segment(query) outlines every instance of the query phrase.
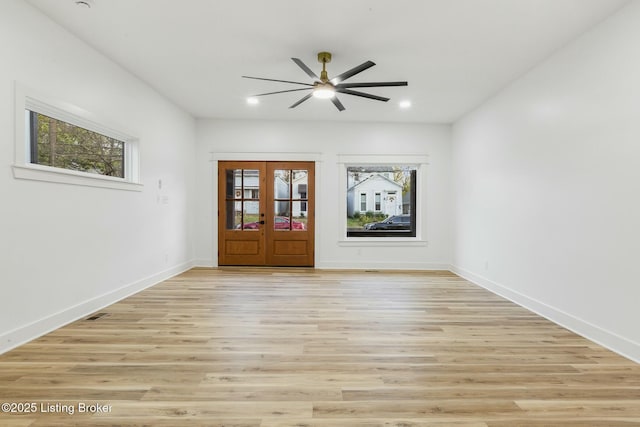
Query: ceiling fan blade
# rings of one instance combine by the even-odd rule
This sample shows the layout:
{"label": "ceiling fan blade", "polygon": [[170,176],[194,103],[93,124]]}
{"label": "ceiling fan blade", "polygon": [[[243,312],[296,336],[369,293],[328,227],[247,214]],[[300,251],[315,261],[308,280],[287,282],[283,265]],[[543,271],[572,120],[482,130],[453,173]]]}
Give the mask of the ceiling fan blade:
{"label": "ceiling fan blade", "polygon": [[407,86],[409,82],[403,81],[397,81],[395,82],[381,82],[359,83],[343,83],[335,85],[338,88],[346,88],[367,87],[380,87],[403,86]]}
{"label": "ceiling fan blade", "polygon": [[313,86],[312,84],[299,82],[283,80],[256,77],[246,76],[240,76],[243,78],[253,79],[260,80],[277,82],[281,82],[309,86]]}
{"label": "ceiling fan blade", "polygon": [[299,91],[306,90],[310,90],[313,88],[302,88],[298,89],[295,89],[279,91],[272,92],[259,94],[253,95],[251,96],[255,97],[269,95],[283,93]]}
{"label": "ceiling fan blade", "polygon": [[337,87],[336,90],[338,92],[347,94],[366,98],[381,101],[386,102],[391,98],[382,97],[362,92],[350,90],[348,89]]}
{"label": "ceiling fan blade", "polygon": [[289,107],[290,108],[294,108],[302,103],[308,99],[312,96],[312,93],[309,94],[302,98],[298,101]]}
{"label": "ceiling fan blade", "polygon": [[345,109],[345,108],[341,102],[340,102],[336,96],[335,96],[330,99],[339,111],[344,111]]}
{"label": "ceiling fan blade", "polygon": [[335,77],[331,80],[339,83],[377,64],[371,61],[366,61],[366,62],[347,71]]}
{"label": "ceiling fan blade", "polygon": [[319,80],[320,80],[318,76],[307,66],[299,59],[297,58],[291,58],[308,76],[314,79]]}

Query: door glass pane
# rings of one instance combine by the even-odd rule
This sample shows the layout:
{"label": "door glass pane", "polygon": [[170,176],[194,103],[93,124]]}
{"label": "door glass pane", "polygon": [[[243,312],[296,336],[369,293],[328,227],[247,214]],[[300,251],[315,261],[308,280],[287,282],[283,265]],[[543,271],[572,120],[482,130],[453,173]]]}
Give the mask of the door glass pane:
{"label": "door glass pane", "polygon": [[245,201],[243,205],[244,206],[243,215],[244,216],[243,227],[244,230],[257,230],[260,228],[259,221],[259,201]]}
{"label": "door glass pane", "polygon": [[259,171],[257,170],[245,169],[247,170],[243,170],[243,191],[244,189],[243,197],[246,198],[256,199],[259,198]]}
{"label": "door glass pane", "polygon": [[237,170],[227,169],[225,176],[225,193],[227,199],[240,198],[241,194],[241,190],[242,180],[241,181],[242,174],[242,170]]}
{"label": "door glass pane", "polygon": [[251,169],[228,169],[225,174],[225,181],[226,204],[225,208],[226,222],[226,229],[245,230],[255,230],[259,229],[259,182],[260,184],[259,170]]}
{"label": "door glass pane", "polygon": [[308,183],[308,170],[292,170],[292,182],[293,192],[292,199],[302,199],[306,198]]}
{"label": "door glass pane", "polygon": [[291,230],[295,231],[307,230],[307,220],[308,216],[307,207],[308,204],[307,201],[293,201],[292,204],[293,209],[292,213],[292,217]]}
{"label": "door glass pane", "polygon": [[239,229],[242,221],[241,209],[242,203],[241,201],[228,200],[226,203],[226,228],[230,230],[233,229]]}
{"label": "door glass pane", "polygon": [[274,201],[274,230],[290,230],[290,202],[286,201]]}
{"label": "door glass pane", "polygon": [[274,170],[274,198],[279,199],[288,199],[290,195],[291,171],[289,170]]}
{"label": "door glass pane", "polygon": [[234,193],[232,197],[234,197],[237,199],[241,199],[242,197],[242,184],[243,186],[242,177],[242,172],[244,172],[240,169],[236,169],[238,170],[234,170]]}

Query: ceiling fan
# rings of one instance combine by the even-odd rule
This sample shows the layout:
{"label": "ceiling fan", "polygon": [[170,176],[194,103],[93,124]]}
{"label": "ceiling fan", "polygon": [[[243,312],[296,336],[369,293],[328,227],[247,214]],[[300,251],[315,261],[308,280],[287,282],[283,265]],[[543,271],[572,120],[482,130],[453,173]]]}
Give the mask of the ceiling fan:
{"label": "ceiling fan", "polygon": [[357,96],[379,101],[387,102],[389,98],[379,96],[359,91],[352,90],[352,88],[384,87],[397,86],[408,86],[407,81],[386,82],[352,83],[343,83],[344,81],[365,70],[375,65],[373,61],[367,61],[329,80],[325,65],[331,61],[332,55],[328,52],[319,52],[317,56],[318,62],[322,63],[322,71],[319,77],[306,65],[299,58],[291,58],[306,74],[314,80],[313,84],[292,81],[246,76],[241,76],[244,78],[278,82],[308,86],[303,88],[294,89],[271,92],[254,95],[254,97],[290,92],[312,90],[310,92],[288,108],[294,108],[313,96],[319,98],[330,99],[340,112],[346,109],[336,96],[336,93],[340,93]]}

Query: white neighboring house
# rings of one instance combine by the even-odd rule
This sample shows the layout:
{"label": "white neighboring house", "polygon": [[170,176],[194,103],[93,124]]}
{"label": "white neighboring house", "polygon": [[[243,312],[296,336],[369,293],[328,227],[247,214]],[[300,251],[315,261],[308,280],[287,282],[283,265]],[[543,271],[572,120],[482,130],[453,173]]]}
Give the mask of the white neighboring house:
{"label": "white neighboring house", "polygon": [[373,173],[360,180],[352,182],[347,192],[347,215],[352,217],[355,212],[363,213],[368,212],[381,213],[387,216],[401,214],[403,210],[402,205],[402,185],[392,180],[387,173]]}

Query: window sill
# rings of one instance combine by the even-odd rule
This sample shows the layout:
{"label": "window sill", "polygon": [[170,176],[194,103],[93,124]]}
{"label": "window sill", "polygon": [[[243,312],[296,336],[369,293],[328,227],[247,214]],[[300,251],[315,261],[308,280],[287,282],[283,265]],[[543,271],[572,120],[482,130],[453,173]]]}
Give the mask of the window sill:
{"label": "window sill", "polygon": [[92,187],[104,188],[131,191],[143,191],[143,185],[138,183],[131,182],[118,178],[96,175],[80,172],[37,165],[13,165],[13,172],[14,178],[19,179],[31,180]]}
{"label": "window sill", "polygon": [[351,237],[344,240],[338,240],[338,246],[343,246],[347,247],[351,246],[356,247],[423,247],[427,246],[427,241],[411,237],[405,238],[389,238],[361,237]]}

